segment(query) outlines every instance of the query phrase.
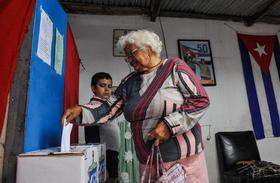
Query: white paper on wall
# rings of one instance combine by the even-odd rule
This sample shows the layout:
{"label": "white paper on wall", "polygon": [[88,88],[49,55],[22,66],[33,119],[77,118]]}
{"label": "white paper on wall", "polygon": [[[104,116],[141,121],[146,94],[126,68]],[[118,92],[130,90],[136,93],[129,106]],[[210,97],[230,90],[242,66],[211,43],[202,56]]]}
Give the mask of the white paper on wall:
{"label": "white paper on wall", "polygon": [[40,24],[39,31],[38,43],[37,52],[37,56],[43,60],[41,61],[43,61],[49,65],[51,65],[51,48],[53,36],[53,23],[49,17],[44,10],[40,6],[41,14]]}

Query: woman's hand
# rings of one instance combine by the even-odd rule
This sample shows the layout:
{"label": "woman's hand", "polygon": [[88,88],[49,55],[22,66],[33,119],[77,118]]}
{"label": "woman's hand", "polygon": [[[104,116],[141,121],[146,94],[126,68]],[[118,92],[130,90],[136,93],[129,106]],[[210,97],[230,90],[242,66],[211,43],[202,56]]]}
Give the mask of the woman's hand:
{"label": "woman's hand", "polygon": [[167,125],[163,122],[159,122],[161,123],[158,123],[155,129],[148,134],[150,140],[155,139],[155,146],[158,146],[160,142],[167,141],[165,140],[169,139],[171,134],[169,130]]}
{"label": "woman's hand", "polygon": [[82,107],[80,106],[76,106],[66,109],[61,119],[61,123],[63,126],[65,121],[72,123],[70,122],[73,122],[74,119],[79,116],[82,111]]}

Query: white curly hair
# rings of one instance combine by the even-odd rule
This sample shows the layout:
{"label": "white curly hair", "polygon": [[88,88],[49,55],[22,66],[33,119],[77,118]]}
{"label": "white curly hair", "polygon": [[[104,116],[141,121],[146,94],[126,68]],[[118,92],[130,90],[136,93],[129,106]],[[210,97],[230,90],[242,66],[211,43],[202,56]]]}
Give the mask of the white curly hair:
{"label": "white curly hair", "polygon": [[146,47],[146,46],[150,47],[155,54],[159,57],[162,50],[162,43],[158,35],[155,33],[151,31],[143,29],[143,30],[132,31],[125,35],[120,37],[118,41],[117,45],[122,51],[126,46],[128,44],[134,44],[140,48],[142,47]]}

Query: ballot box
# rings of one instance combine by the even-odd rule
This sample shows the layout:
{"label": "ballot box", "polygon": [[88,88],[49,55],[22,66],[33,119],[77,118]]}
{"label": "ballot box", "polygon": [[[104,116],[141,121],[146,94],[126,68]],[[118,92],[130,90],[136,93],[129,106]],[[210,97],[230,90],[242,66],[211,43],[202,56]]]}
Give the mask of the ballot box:
{"label": "ballot box", "polygon": [[104,182],[105,182],[107,178],[106,171],[106,145],[105,143],[101,143],[100,146],[100,151],[99,153],[100,155],[98,159],[98,181],[103,183]]}
{"label": "ballot box", "polygon": [[81,145],[71,146],[70,151],[68,152],[61,152],[59,147],[50,148],[46,149],[19,154],[17,158],[17,172],[16,183],[97,183],[101,183],[105,181],[106,177],[106,144],[92,144],[90,145]]}

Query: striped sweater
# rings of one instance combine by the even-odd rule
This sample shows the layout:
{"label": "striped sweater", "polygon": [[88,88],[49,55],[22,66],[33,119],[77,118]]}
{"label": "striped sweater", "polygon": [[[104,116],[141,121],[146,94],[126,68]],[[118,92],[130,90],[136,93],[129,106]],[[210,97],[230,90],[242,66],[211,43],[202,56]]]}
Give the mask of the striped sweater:
{"label": "striped sweater", "polygon": [[172,161],[185,158],[198,153],[203,150],[200,126],[198,122],[200,118],[204,115],[209,105],[209,100],[207,95],[199,80],[185,62],[177,58],[166,61],[156,70],[146,74],[142,73],[133,73],[129,75],[123,80],[114,93],[105,103],[96,109],[92,109],[82,106],[81,120],[79,120],[80,125],[84,125],[94,123],[103,123],[109,119],[113,119],[123,112],[126,120],[130,122],[137,155],[140,162],[144,164],[150,152],[153,142],[147,138],[147,134],[156,127],[157,123],[164,121],[169,128],[172,136],[166,141],[160,144],[160,149],[162,156],[164,162]]}

